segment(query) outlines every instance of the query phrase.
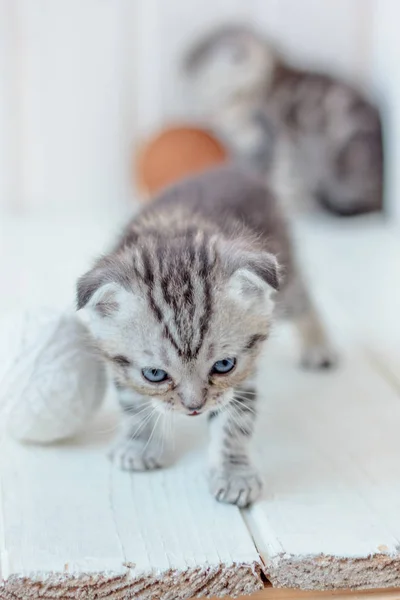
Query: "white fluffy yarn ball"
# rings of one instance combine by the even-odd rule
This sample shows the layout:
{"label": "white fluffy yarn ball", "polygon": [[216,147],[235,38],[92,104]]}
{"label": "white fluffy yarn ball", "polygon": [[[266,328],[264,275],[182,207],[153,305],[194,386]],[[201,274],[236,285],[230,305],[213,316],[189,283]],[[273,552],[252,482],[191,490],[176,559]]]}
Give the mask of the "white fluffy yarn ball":
{"label": "white fluffy yarn ball", "polygon": [[87,330],[74,313],[68,314],[41,309],[10,316],[0,324],[0,419],[13,437],[25,442],[48,443],[68,438],[80,432],[101,403],[106,392],[106,377],[104,367],[91,349]]}

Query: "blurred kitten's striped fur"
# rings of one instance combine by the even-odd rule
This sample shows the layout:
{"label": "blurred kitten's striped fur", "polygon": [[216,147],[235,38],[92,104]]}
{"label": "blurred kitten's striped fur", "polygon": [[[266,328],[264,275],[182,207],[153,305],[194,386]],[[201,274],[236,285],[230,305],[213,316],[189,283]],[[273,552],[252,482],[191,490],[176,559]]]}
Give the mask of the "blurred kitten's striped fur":
{"label": "blurred kitten's striped fur", "polygon": [[285,63],[266,40],[250,28],[240,25],[223,27],[208,35],[191,49],[186,58],[185,66],[202,113],[225,139],[237,155],[268,176],[268,180],[285,200],[291,211],[314,209],[321,205],[337,214],[347,216],[382,209],[383,160],[381,119],[377,108],[352,86],[327,75],[294,68]]}
{"label": "blurred kitten's striped fur", "polygon": [[177,411],[186,415],[209,414],[211,431],[211,457],[210,487],[217,499],[243,506],[255,500],[261,489],[261,483],[250,461],[248,448],[256,412],[256,398],[252,381],[259,354],[272,326],[275,302],[297,323],[303,344],[302,362],[309,367],[328,367],[333,361],[332,352],[294,260],[287,229],[275,199],[259,179],[227,165],[186,180],[168,189],[149,205],[132,221],[111,253],[98,260],[93,269],[78,281],[78,308],[84,311],[98,349],[113,370],[125,416],[126,430],[114,456],[123,469],[143,470],[161,466],[165,461],[163,427],[156,428],[157,420]]}

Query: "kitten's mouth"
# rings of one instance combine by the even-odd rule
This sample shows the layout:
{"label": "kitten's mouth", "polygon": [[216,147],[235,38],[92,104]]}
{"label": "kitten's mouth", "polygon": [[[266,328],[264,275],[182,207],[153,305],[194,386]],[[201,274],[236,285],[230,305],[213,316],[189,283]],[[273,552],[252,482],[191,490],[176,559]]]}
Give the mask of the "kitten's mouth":
{"label": "kitten's mouth", "polygon": [[189,416],[197,416],[201,414],[202,413],[195,410],[193,411],[192,411],[189,413],[186,414]]}

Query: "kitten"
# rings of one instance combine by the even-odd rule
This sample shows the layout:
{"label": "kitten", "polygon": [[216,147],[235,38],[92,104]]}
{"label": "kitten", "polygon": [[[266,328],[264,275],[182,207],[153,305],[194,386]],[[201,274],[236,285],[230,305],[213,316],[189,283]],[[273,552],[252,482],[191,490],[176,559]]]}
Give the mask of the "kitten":
{"label": "kitten", "polygon": [[261,491],[261,482],[249,458],[249,444],[256,415],[256,398],[253,381],[258,357],[271,329],[275,304],[297,323],[303,345],[302,361],[307,367],[322,368],[332,365],[333,355],[318,317],[294,261],[287,229],[274,198],[261,180],[232,166],[224,166],[185,180],[167,189],[135,217],[111,252],[97,261],[93,269],[79,279],[77,290],[78,308],[84,311],[92,334],[99,351],[111,366],[125,418],[125,430],[113,457],[123,469],[143,470],[161,467],[165,461],[163,427],[154,428],[156,421],[171,410],[190,416],[208,413],[211,431],[210,458],[210,488],[217,500],[244,506],[254,501]]}
{"label": "kitten", "polygon": [[204,113],[237,155],[245,160],[257,170],[268,174],[268,180],[291,209],[309,210],[321,206],[339,215],[348,216],[382,209],[383,165],[382,132],[380,115],[376,107],[348,84],[327,75],[296,69],[285,63],[266,40],[246,26],[226,26],[212,33],[193,47],[186,57],[185,68]]}

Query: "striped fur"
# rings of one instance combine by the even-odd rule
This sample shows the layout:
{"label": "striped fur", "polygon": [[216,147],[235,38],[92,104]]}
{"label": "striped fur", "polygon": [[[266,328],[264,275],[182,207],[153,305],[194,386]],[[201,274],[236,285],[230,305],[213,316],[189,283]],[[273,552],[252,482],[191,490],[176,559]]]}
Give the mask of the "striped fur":
{"label": "striped fur", "polygon": [[[301,286],[292,255],[287,229],[273,197],[258,179],[232,167],[227,166],[187,180],[167,190],[132,221],[111,252],[102,258],[78,281],[78,307],[85,315],[99,352],[112,369],[124,415],[124,432],[112,455],[123,469],[143,470],[160,466],[167,460],[165,426],[158,426],[174,412],[192,415],[208,412],[211,416],[212,473],[210,483],[214,495],[221,501],[234,502],[242,506],[254,500],[260,492],[261,484],[251,465],[248,449],[253,430],[256,405],[255,396],[248,383],[256,368],[257,359],[269,334],[273,319],[274,297],[290,309],[289,297],[297,299],[291,303],[293,315],[301,316],[304,322],[315,321],[305,286]],[[223,375],[215,372],[213,364],[228,358],[236,360],[235,368]],[[148,382],[142,371],[147,369],[160,369],[168,375],[159,383]],[[324,339],[321,327],[310,328],[318,345]],[[276,255],[282,263],[283,279]]]}
{"label": "striped fur", "polygon": [[210,430],[211,440],[209,453],[210,457],[210,476],[209,483],[211,492],[219,501],[237,504],[242,508],[257,500],[262,488],[262,482],[253,467],[250,458],[249,447],[256,417],[256,397],[254,388],[244,387],[237,390],[227,410],[210,414]]}
{"label": "striped fur", "polygon": [[225,26],[204,37],[188,53],[185,66],[202,113],[226,140],[238,157],[268,177],[291,212],[306,211],[321,206],[336,214],[348,216],[381,209],[383,198],[383,159],[382,126],[379,111],[362,93],[349,84],[328,75],[294,68],[284,61],[266,40],[251,28],[240,26]]}

